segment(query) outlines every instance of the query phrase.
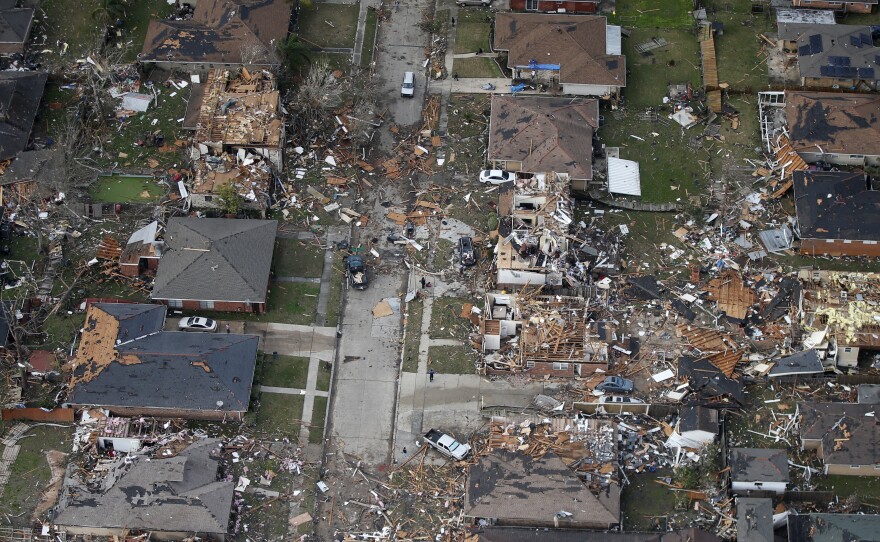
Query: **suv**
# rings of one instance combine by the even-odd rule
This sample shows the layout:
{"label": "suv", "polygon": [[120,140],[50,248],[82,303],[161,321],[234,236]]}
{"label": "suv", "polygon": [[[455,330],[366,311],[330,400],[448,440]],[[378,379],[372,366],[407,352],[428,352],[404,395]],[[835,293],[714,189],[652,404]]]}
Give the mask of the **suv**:
{"label": "suv", "polygon": [[401,97],[413,97],[415,90],[415,79],[414,72],[408,71],[404,74],[401,90]]}
{"label": "suv", "polygon": [[460,264],[463,266],[473,266],[476,262],[476,256],[472,240],[470,237],[464,236],[459,239],[459,248]]}
{"label": "suv", "polygon": [[626,379],[616,376],[607,376],[605,380],[596,386],[595,389],[605,392],[618,392],[627,393],[632,391],[634,386],[632,380]]}

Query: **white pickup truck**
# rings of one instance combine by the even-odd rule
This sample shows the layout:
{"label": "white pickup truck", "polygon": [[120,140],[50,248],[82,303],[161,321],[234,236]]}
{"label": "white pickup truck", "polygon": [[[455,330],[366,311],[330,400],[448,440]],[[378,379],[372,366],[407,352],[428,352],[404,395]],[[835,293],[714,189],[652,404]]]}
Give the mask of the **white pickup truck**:
{"label": "white pickup truck", "polygon": [[470,454],[471,450],[470,445],[460,443],[451,436],[434,429],[430,429],[424,436],[426,443],[437,450],[441,453],[456,460],[463,460]]}

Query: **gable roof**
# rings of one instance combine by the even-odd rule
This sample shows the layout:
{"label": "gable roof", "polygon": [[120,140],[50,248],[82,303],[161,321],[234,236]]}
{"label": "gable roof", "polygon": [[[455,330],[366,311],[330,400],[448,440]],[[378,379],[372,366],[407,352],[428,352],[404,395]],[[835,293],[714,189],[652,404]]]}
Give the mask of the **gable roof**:
{"label": "gable roof", "polygon": [[737,540],[744,542],[774,542],[773,513],[772,500],[768,498],[750,498],[738,497],[736,501],[737,533]]}
{"label": "gable roof", "polygon": [[741,448],[731,448],[730,455],[731,478],[735,482],[789,482],[789,473],[787,451],[783,449]]}
{"label": "gable roof", "polygon": [[508,51],[507,66],[529,69],[530,63],[559,65],[560,83],[600,85],[626,87],[626,58],[620,54],[609,54],[606,29],[607,21],[604,16],[500,12],[496,15],[494,49]]}
{"label": "gable roof", "polygon": [[29,72],[1,71],[0,76],[0,160],[6,160],[14,157],[27,147],[34,121],[43,93],[48,74],[41,72]]}
{"label": "gable roof", "polygon": [[154,20],[150,22],[139,60],[147,62],[189,62],[235,64],[243,63],[243,50],[252,47],[263,47],[267,53],[265,59],[254,63],[274,65],[278,63],[275,45],[287,37],[293,4],[285,0],[198,0],[192,18],[188,20]]}
{"label": "gable roof", "polygon": [[521,525],[537,525],[552,524],[555,514],[562,510],[573,514],[562,523],[602,525],[610,526],[619,522],[619,490],[615,484],[611,484],[611,498],[606,497],[603,491],[599,497],[595,496],[562,461],[555,453],[549,452],[537,460],[526,454],[499,450],[481,458],[477,463],[468,467],[468,485],[464,515],[477,518],[494,518],[500,521],[515,520]]}
{"label": "gable roof", "polygon": [[41,182],[50,182],[63,175],[63,151],[60,146],[53,146],[52,148],[42,149],[23,152],[16,157],[0,177],[0,185],[5,185],[17,183],[34,181]]}
{"label": "gable roof", "polygon": [[874,46],[871,27],[856,25],[820,24],[808,24],[804,25],[787,25],[795,27],[794,32],[798,33],[797,39],[798,69],[802,77],[867,80],[872,81],[880,79],[880,63],[877,59],[879,49]]}
{"label": "gable roof", "polygon": [[824,368],[821,361],[817,350],[813,348],[778,359],[770,370],[769,377],[778,377],[807,374],[820,374],[824,372]]}
{"label": "gable roof", "polygon": [[786,118],[792,146],[796,152],[880,155],[880,95],[865,94],[795,91],[787,91],[786,96]]}
{"label": "gable roof", "polygon": [[72,464],[66,476],[57,514],[53,521],[56,525],[106,529],[121,529],[145,531],[223,534],[228,530],[234,486],[233,481],[217,481],[219,457],[211,453],[221,445],[220,439],[202,439],[191,444],[177,455],[169,458],[150,458],[140,455],[119,458],[112,464],[104,481],[109,487],[95,488],[79,479],[76,466]]}
{"label": "gable roof", "polygon": [[847,542],[876,540],[880,531],[880,515],[872,514],[847,514],[816,513],[812,514],[790,514],[787,519],[788,533],[788,540],[792,542]]}
{"label": "gable roof", "polygon": [[823,461],[827,464],[863,465],[873,465],[880,464],[880,427],[875,416],[867,416],[876,411],[876,405],[849,403],[799,403],[799,410],[801,414],[799,425],[801,439],[821,440]]}
{"label": "gable roof", "polygon": [[558,98],[492,95],[488,153],[489,160],[522,161],[522,172],[537,173],[554,172],[567,174],[574,180],[592,180],[592,137],[598,126],[598,101],[591,99]]}
{"label": "gable roof", "polygon": [[880,240],[880,191],[869,190],[867,175],[862,172],[832,171],[796,171],[793,175],[793,188],[798,222],[799,236],[803,239],[823,239]]}
{"label": "gable roof", "polygon": [[679,410],[679,419],[678,431],[682,433],[690,431],[706,431],[717,435],[720,430],[717,410],[697,405],[686,405]]}
{"label": "gable roof", "polygon": [[70,383],[69,403],[76,405],[94,405],[110,407],[151,408],[229,412],[246,412],[248,408],[259,340],[257,336],[217,333],[163,332],[165,307],[160,305],[95,303],[89,307]]}
{"label": "gable roof", "polygon": [[24,44],[27,40],[32,24],[34,12],[33,8],[16,7],[17,2],[14,0],[8,0],[0,4],[0,44]]}
{"label": "gable roof", "polygon": [[166,248],[160,261],[151,297],[158,300],[179,299],[261,303],[265,302],[278,222],[271,220],[248,220],[213,218],[173,218],[168,221],[165,237]]}

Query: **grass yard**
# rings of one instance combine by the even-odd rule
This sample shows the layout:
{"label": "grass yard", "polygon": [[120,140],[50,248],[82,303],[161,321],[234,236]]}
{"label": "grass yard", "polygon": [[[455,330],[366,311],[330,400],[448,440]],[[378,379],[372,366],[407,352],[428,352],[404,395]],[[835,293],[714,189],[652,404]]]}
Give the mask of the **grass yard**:
{"label": "grass yard", "polygon": [[333,367],[331,363],[326,361],[320,361],[318,365],[318,370],[316,384],[316,390],[329,392],[332,376],[332,371]]}
{"label": "grass yard", "polygon": [[72,440],[72,429],[67,427],[45,426],[36,426],[28,431],[18,442],[20,448],[18,456],[11,468],[11,474],[0,500],[0,514],[6,515],[7,521],[10,517],[19,516],[13,520],[16,525],[30,525],[30,515],[39,503],[41,494],[51,477],[51,471],[45,453],[52,450],[69,453]]}
{"label": "grass yard", "polygon": [[[42,32],[46,34],[45,48],[54,51],[48,54],[49,58],[56,61],[65,60],[74,60],[82,57],[96,46],[100,37],[98,28],[92,14],[99,4],[98,0],[81,0],[77,2],[76,9],[72,8],[69,0],[40,0],[39,9],[35,14],[35,23],[41,19],[40,11],[44,12],[46,16],[41,22],[38,28],[33,31],[32,36],[40,36]],[[55,46],[57,40],[68,45],[65,55],[60,55],[60,48]],[[38,50],[44,48],[37,46]]]}
{"label": "grass yard", "polygon": [[654,473],[628,474],[630,484],[625,486],[621,494],[621,517],[622,527],[628,531],[666,531],[666,516],[674,514],[674,499],[671,492],[661,485],[654,481],[659,478],[672,476],[671,470],[658,470]]}
{"label": "grass yard", "polygon": [[453,73],[458,75],[461,78],[500,78],[504,76],[494,59],[485,57],[471,57],[467,58],[457,58],[453,60]]}
{"label": "grass yard", "polygon": [[277,358],[268,354],[263,354],[264,358],[260,384],[265,386],[282,387],[301,389],[306,389],[309,359],[305,357],[300,357],[279,355]]}
{"label": "grass yard", "polygon": [[880,477],[868,476],[827,475],[829,476],[815,476],[811,481],[816,483],[816,491],[833,491],[835,495],[840,501],[844,501],[853,496],[861,503],[869,505],[871,509],[870,513],[875,513],[876,509],[880,504]]}
{"label": "grass yard", "polygon": [[314,399],[314,403],[311,424],[309,431],[309,442],[313,444],[320,444],[323,439],[328,400],[327,397],[316,397]]}
{"label": "grass yard", "polygon": [[433,368],[437,373],[446,374],[471,374],[475,373],[475,364],[476,356],[471,347],[461,345],[459,346],[431,346],[428,351],[428,369]]}
{"label": "grass yard", "polygon": [[416,372],[418,368],[419,356],[419,348],[420,344],[424,305],[421,300],[417,299],[410,302],[407,306],[406,327],[405,340],[403,348],[403,353],[402,370],[405,372]]}
{"label": "grass yard", "polygon": [[361,68],[368,68],[372,64],[373,56],[377,33],[378,19],[378,14],[376,8],[371,6],[367,8],[364,31],[364,37],[361,52]]}
{"label": "grass yard", "polygon": [[704,173],[698,160],[706,160],[707,154],[705,150],[691,148],[689,140],[700,136],[700,125],[685,131],[677,124],[664,118],[670,111],[659,112],[665,122],[649,122],[639,119],[639,110],[628,110],[625,115],[618,118],[606,111],[605,116],[606,122],[600,133],[603,141],[608,147],[620,147],[620,158],[639,161],[641,180],[642,202],[667,202],[679,199],[683,201],[701,190],[700,184]]}
{"label": "grass yard", "polygon": [[465,339],[469,333],[471,328],[471,324],[469,320],[460,316],[463,304],[468,303],[473,303],[476,301],[463,298],[453,297],[439,297],[434,299],[433,303],[430,327],[429,328],[429,336],[434,339],[441,338],[452,338]]}
{"label": "grass yard", "polygon": [[124,29],[126,33],[124,41],[130,43],[126,52],[125,60],[131,62],[135,61],[142,48],[150,21],[154,19],[163,19],[174,12],[174,7],[165,1],[140,0],[126,3],[126,15]]}
{"label": "grass yard", "polygon": [[271,283],[268,301],[268,312],[256,316],[256,320],[260,321],[307,325],[312,324],[316,315],[318,296],[320,292],[320,286],[316,284],[298,283]]}
{"label": "grass yard", "polygon": [[[699,46],[693,33],[685,29],[674,30],[634,29],[630,37],[623,39],[623,51],[626,57],[628,70],[627,85],[622,91],[627,107],[641,109],[661,105],[669,84],[683,84],[689,82],[696,88],[701,87],[701,78]],[[639,44],[653,40],[651,38],[664,39],[668,42],[665,47],[652,50],[648,56],[640,55],[635,48]]]}
{"label": "grass yard", "polygon": [[340,70],[347,73],[351,65],[352,56],[348,53],[314,52],[310,54],[310,59],[313,66],[320,63],[325,63],[328,69],[333,71]]}
{"label": "grass yard", "polygon": [[76,313],[69,315],[64,311],[58,311],[57,313],[45,319],[43,323],[42,330],[46,335],[46,341],[41,347],[52,349],[59,348],[66,350],[69,349],[77,332],[85,325],[85,313]]}
{"label": "grass yard", "polygon": [[295,239],[277,239],[275,246],[273,269],[276,277],[293,277],[320,278],[323,272],[325,251],[312,243],[300,241]]}
{"label": "grass yard", "polygon": [[354,45],[360,6],[356,4],[332,4],[315,2],[311,8],[303,6],[300,10],[297,30],[300,40],[313,47],[322,48],[352,48]]}
{"label": "grass yard", "polygon": [[256,430],[257,434],[285,436],[293,440],[298,438],[303,410],[304,396],[282,394],[260,393],[259,406],[257,413],[257,425]]}
{"label": "grass yard", "polygon": [[492,24],[490,12],[484,9],[474,8],[463,8],[458,11],[456,22],[456,29],[454,51],[455,54],[476,52],[480,49],[487,51],[491,50],[489,39]]}
{"label": "grass yard", "polygon": [[99,176],[96,182],[91,185],[89,192],[93,202],[118,203],[138,203],[155,202],[164,194],[165,188],[157,183],[153,177],[121,175],[116,174],[112,175]]}
{"label": "grass yard", "polygon": [[[24,235],[12,235],[4,244],[8,245],[10,249],[10,256],[5,259],[10,260],[20,260],[29,264],[35,260],[40,259],[40,251],[39,240],[36,236]],[[44,235],[42,241],[44,245],[48,242]]]}
{"label": "grass yard", "polygon": [[694,8],[691,0],[665,0],[661,2],[654,0],[617,0],[615,12],[609,19],[610,23],[628,27],[649,28],[685,28],[693,25],[693,20],[689,12]]}
{"label": "grass yard", "polygon": [[447,167],[450,172],[476,175],[485,162],[488,120],[483,114],[490,109],[490,94],[452,94],[448,103],[448,112],[447,141],[448,145],[447,160]]}
{"label": "grass yard", "polygon": [[[723,34],[715,37],[715,44],[719,81],[729,83],[732,89],[745,91],[750,94],[766,88],[768,81],[767,67],[764,54],[758,54],[764,42],[757,35],[764,32],[776,32],[775,21],[764,14],[751,15],[750,10],[750,2],[746,0],[709,0],[706,9],[716,9],[710,17],[712,21],[724,24]],[[722,9],[727,5],[731,10]]]}
{"label": "grass yard", "polygon": [[324,325],[328,327],[337,327],[339,323],[340,308],[344,277],[344,271],[343,254],[336,252],[333,256],[333,270],[330,276],[329,282],[325,287],[329,289]]}

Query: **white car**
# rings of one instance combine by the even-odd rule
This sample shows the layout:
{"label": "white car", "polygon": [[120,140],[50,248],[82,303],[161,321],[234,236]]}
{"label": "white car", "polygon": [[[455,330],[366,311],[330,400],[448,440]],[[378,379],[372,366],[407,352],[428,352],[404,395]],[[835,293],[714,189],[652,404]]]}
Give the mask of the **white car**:
{"label": "white car", "polygon": [[482,183],[488,183],[496,185],[514,181],[516,178],[515,173],[501,170],[482,170],[479,175],[479,181]]}
{"label": "white car", "polygon": [[214,332],[217,330],[217,322],[213,319],[201,317],[188,317],[180,319],[178,327],[180,331]]}
{"label": "white car", "polygon": [[600,397],[599,404],[645,404],[642,400],[634,397],[622,396],[614,396],[607,395]]}

